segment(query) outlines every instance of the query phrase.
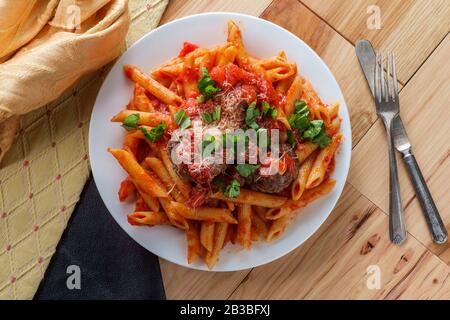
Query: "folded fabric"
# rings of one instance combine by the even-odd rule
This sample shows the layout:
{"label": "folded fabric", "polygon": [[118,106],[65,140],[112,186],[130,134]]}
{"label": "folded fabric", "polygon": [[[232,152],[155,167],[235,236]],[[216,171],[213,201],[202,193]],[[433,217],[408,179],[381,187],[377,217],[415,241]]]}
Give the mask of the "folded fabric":
{"label": "folded fabric", "polygon": [[122,51],[129,24],[128,0],[30,0],[26,1],[0,0],[0,81],[0,161],[11,144],[19,127],[19,116],[29,112],[55,99],[71,86],[82,76],[101,67],[118,56]]}
{"label": "folded fabric", "polygon": [[92,177],[87,183],[75,210],[53,256],[34,299],[165,299],[164,289],[157,257],[142,247],[127,235],[112,218],[102,201]]}

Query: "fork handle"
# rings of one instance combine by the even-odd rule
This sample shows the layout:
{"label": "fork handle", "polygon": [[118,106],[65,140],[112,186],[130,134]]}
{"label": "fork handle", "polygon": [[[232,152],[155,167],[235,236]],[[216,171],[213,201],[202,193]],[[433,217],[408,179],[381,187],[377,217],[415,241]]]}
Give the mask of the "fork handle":
{"label": "fork handle", "polygon": [[391,132],[391,127],[390,123],[386,124],[388,142],[389,162],[390,173],[389,176],[390,185],[389,196],[389,228],[390,240],[395,244],[399,244],[403,243],[406,238],[406,228],[404,219],[404,215],[401,197],[398,177],[398,173],[395,150],[393,144]]}
{"label": "fork handle", "polygon": [[409,150],[403,154],[403,158],[406,164],[407,169],[418,199],[423,211],[427,223],[432,236],[433,241],[438,244],[442,244],[447,242],[448,236],[447,232],[433,199],[427,186],[417,162],[413,154]]}

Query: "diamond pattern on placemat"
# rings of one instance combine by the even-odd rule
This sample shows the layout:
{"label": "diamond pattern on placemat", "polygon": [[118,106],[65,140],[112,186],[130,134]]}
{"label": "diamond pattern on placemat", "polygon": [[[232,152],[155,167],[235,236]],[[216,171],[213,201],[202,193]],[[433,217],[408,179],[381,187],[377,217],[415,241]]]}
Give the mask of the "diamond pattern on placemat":
{"label": "diamond pattern on placemat", "polygon": [[[110,66],[106,66],[94,74],[79,80],[73,89],[69,90],[55,101],[22,117],[21,122],[21,129],[10,151],[6,154],[0,167],[0,299],[31,299],[36,290],[73,210],[89,174],[88,152],[87,147],[89,119],[99,89]],[[169,0],[129,0],[132,21],[126,44],[130,45],[146,33],[156,27]]]}

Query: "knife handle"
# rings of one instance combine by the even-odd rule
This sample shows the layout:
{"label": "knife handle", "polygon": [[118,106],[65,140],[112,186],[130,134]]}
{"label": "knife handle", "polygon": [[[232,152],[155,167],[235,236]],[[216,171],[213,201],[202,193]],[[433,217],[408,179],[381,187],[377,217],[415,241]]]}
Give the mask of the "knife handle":
{"label": "knife handle", "polygon": [[447,232],[433,199],[427,186],[417,162],[413,154],[409,151],[403,154],[403,158],[406,164],[410,178],[414,187],[417,197],[422,208],[423,212],[434,242],[438,244],[442,244],[447,242],[448,236]]}
{"label": "knife handle", "polygon": [[403,208],[398,177],[398,173],[395,150],[393,144],[390,125],[386,125],[387,130],[387,134],[389,158],[389,183],[390,188],[389,191],[389,229],[390,239],[392,243],[399,245],[405,241],[406,237],[406,225],[405,225]]}

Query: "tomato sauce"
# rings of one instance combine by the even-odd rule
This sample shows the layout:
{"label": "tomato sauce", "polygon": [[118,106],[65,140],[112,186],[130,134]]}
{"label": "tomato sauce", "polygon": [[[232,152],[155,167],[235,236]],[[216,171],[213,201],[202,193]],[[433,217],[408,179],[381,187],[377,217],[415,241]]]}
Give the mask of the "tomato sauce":
{"label": "tomato sauce", "polygon": [[198,48],[198,46],[189,42],[184,42],[181,51],[180,51],[178,56],[180,57],[184,57],[184,56]]}

